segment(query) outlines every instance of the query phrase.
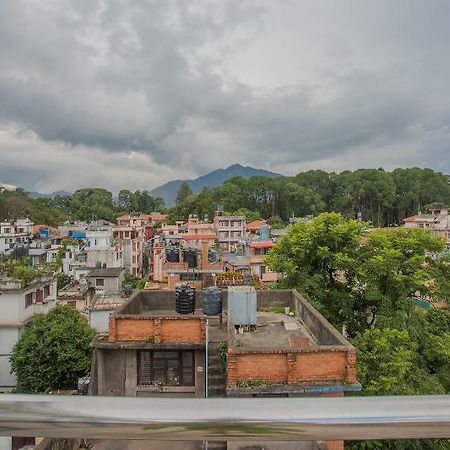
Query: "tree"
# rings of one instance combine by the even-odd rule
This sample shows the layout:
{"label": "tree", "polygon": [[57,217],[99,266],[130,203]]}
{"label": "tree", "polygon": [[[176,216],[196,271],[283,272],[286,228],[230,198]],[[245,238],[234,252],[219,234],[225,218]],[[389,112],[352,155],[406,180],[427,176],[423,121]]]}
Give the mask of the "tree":
{"label": "tree", "polygon": [[[357,366],[358,378],[362,385],[364,394],[371,395],[405,395],[428,394],[442,394],[446,391],[439,378],[435,373],[429,372],[422,362],[420,344],[408,330],[386,329],[374,328],[366,331],[355,339],[353,341],[358,350]],[[411,449],[424,450],[450,449],[450,440],[443,440],[424,439],[420,440],[359,441],[346,442],[346,450],[382,450],[386,449],[399,450],[407,450]],[[446,355],[448,362],[449,346],[444,351],[436,347],[430,341],[431,348],[441,351],[440,355]],[[433,320],[433,314],[441,315],[440,310],[430,315],[430,325]],[[447,378],[449,372],[447,363],[446,372]],[[424,329],[420,327],[416,331]],[[425,325],[422,320],[421,326]]]}
{"label": "tree", "polygon": [[367,316],[367,306],[360,302],[360,296],[353,290],[356,284],[355,271],[361,248],[361,235],[365,224],[352,220],[346,220],[342,215],[335,213],[323,213],[309,223],[300,221],[289,229],[289,233],[271,250],[267,259],[268,265],[271,269],[285,274],[284,282],[290,287],[299,287],[334,325],[340,327],[344,326],[359,329]]}
{"label": "tree", "polygon": [[386,329],[375,328],[367,330],[353,341],[358,350],[357,368],[358,378],[363,387],[363,392],[372,395],[393,395],[436,394],[442,394],[446,391],[436,378],[427,377],[429,373],[420,365],[418,354],[418,344],[412,339],[407,330]]}
{"label": "tree", "polygon": [[272,249],[267,259],[270,268],[286,275],[284,282],[288,287],[300,287],[311,299],[325,316],[337,327],[343,327],[351,337],[380,321],[381,326],[397,317],[399,327],[403,328],[414,308],[412,299],[416,294],[429,295],[438,290],[440,297],[450,296],[440,291],[447,285],[448,266],[444,258],[434,258],[430,256],[444,251],[443,241],[432,236],[429,230],[396,228],[385,230],[366,231],[366,225],[336,213],[323,213],[309,222],[300,222],[289,229],[289,233]]}
{"label": "tree", "polygon": [[118,195],[117,202],[117,204],[118,208],[122,211],[129,213],[133,212],[137,210],[137,204],[135,196],[131,191],[125,189],[121,189]]}
{"label": "tree", "polygon": [[96,333],[86,324],[77,311],[67,306],[58,305],[47,314],[36,316],[26,327],[23,333],[15,345],[10,359],[12,370],[17,375],[17,388],[20,393],[33,393],[42,392],[48,389],[74,388],[79,377],[86,375],[89,371],[92,354],[90,343]]}
{"label": "tree", "polygon": [[283,221],[280,216],[270,216],[267,222],[270,225],[272,229],[281,229],[286,227],[286,222]]}
{"label": "tree", "polygon": [[183,203],[185,199],[193,194],[192,190],[187,182],[183,182],[180,186],[177,195],[176,200],[176,204],[179,205]]}

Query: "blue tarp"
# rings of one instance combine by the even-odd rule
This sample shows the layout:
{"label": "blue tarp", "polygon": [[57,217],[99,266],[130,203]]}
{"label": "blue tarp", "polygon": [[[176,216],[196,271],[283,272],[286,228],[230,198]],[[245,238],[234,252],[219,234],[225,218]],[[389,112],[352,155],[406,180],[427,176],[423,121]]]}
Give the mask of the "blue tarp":
{"label": "blue tarp", "polygon": [[86,238],[86,233],[84,232],[73,232],[71,236],[71,238],[76,239],[82,239]]}

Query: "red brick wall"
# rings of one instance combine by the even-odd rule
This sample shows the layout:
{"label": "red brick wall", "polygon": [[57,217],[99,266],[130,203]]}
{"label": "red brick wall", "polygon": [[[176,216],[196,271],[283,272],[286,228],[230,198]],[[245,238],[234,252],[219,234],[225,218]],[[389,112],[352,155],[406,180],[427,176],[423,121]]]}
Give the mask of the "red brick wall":
{"label": "red brick wall", "polygon": [[300,353],[296,355],[295,381],[306,381],[321,380],[325,381],[336,380],[340,380],[346,377],[347,354],[344,352],[335,352],[319,351],[321,352],[309,353]]}
{"label": "red brick wall", "polygon": [[122,341],[143,341],[154,335],[154,320],[145,320],[137,318],[131,319],[124,319],[110,318],[110,323],[115,320],[115,334],[110,327],[110,333],[109,340]]}
{"label": "red brick wall", "polygon": [[233,385],[240,381],[251,380],[262,380],[291,383],[313,381],[335,381],[339,382],[345,379],[352,384],[356,382],[355,357],[354,348],[322,347],[306,348],[293,351],[279,350],[266,350],[247,352],[243,349],[230,349],[228,356],[228,384]]}
{"label": "red brick wall", "polygon": [[146,341],[153,340],[154,343],[201,343],[205,342],[205,332],[206,322],[204,318],[200,317],[161,317],[155,318],[136,315],[131,315],[127,316],[111,316],[109,322],[109,342],[124,341]]}
{"label": "red brick wall", "polygon": [[273,381],[282,381],[287,380],[287,376],[288,364],[286,355],[281,353],[277,354],[237,354],[228,353],[228,367],[227,371],[229,384],[233,384],[238,381],[251,380],[259,380],[261,379]]}

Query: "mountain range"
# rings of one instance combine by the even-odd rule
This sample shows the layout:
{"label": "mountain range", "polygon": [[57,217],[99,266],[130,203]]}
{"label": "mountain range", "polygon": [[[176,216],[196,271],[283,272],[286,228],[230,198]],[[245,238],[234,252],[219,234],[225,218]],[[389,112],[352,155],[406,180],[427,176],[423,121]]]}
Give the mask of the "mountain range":
{"label": "mountain range", "polygon": [[150,194],[155,197],[162,197],[167,207],[173,206],[176,200],[177,194],[181,184],[184,182],[188,183],[193,193],[198,193],[205,187],[213,188],[220,185],[231,178],[238,176],[240,176],[247,179],[256,176],[276,177],[282,175],[263,169],[258,169],[248,166],[243,166],[239,164],[236,164],[224,169],[218,169],[192,180],[175,180],[168,182],[163,185],[152,190]]}
{"label": "mountain range", "polygon": [[27,192],[30,198],[52,198],[58,196],[56,195],[64,196],[71,195],[71,193],[63,190],[58,191],[47,194],[43,194],[38,192],[33,191],[29,191]]}

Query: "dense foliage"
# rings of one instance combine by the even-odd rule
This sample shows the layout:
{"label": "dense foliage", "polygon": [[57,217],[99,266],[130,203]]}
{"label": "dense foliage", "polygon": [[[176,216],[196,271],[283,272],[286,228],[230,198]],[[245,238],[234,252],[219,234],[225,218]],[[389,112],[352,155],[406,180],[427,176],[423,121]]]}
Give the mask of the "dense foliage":
{"label": "dense foliage", "polygon": [[0,193],[0,219],[14,219],[28,217],[36,224],[43,224],[55,227],[68,220],[81,220],[86,221],[101,219],[112,221],[122,213],[149,213],[155,211],[160,211],[164,209],[164,203],[161,198],[155,198],[149,195],[147,191],[135,191],[121,190],[115,199],[110,191],[100,188],[86,188],[78,190],[73,195],[59,196],[52,198],[31,198],[21,189],[11,192]]}
{"label": "dense foliage", "polygon": [[[301,217],[327,211],[341,212],[345,217],[356,218],[359,214],[364,221],[369,221],[376,226],[401,224],[403,218],[416,213],[432,202],[450,203],[450,188],[448,176],[430,169],[408,168],[387,172],[382,169],[362,169],[338,173],[313,170],[300,173],[292,177],[253,177],[249,179],[235,177],[214,188],[205,188],[197,194],[192,193],[187,183],[181,184],[177,198],[177,204],[168,210],[171,220],[186,220],[190,214],[212,218],[215,209],[220,205],[225,212],[245,215],[249,221],[261,217],[265,219],[276,218],[277,227],[285,225],[291,216]],[[73,195],[57,196],[52,199],[30,199],[23,190],[0,193],[0,218],[30,217],[34,222],[55,226],[66,220],[85,220],[100,219],[113,220],[119,215],[125,213],[146,213],[163,210],[165,202],[159,197],[153,197],[146,191],[121,190],[116,199],[110,191],[100,188],[86,188],[78,190]]]}
{"label": "dense foliage", "polygon": [[78,378],[87,374],[89,370],[92,354],[90,343],[95,333],[80,316],[76,310],[66,306],[58,305],[47,314],[36,316],[27,326],[12,350],[11,363],[12,371],[17,375],[17,391],[24,393],[32,393],[41,392],[50,389],[74,388]]}
{"label": "dense foliage", "polygon": [[[450,263],[441,240],[433,238],[429,230],[396,228],[370,231],[367,225],[335,213],[323,213],[310,222],[300,222],[290,228],[289,232],[270,253],[267,261],[271,269],[282,272],[287,276],[282,282],[285,286],[296,287],[304,292],[315,306],[339,329],[347,334],[357,348],[358,378],[362,385],[364,395],[434,394],[450,393],[450,311],[434,309],[425,310],[416,306],[413,300],[418,294],[440,302],[450,300],[448,273]],[[413,441],[356,442],[347,445],[352,449],[450,449],[450,441],[421,440]]]}
{"label": "dense foliage", "polygon": [[382,169],[362,169],[338,173],[315,170],[300,173],[293,177],[253,177],[249,179],[235,177],[227,181],[220,186],[212,189],[204,189],[201,193],[187,196],[185,191],[170,212],[173,220],[186,219],[188,214],[195,213],[201,218],[206,214],[211,217],[217,205],[221,205],[224,211],[233,213],[242,209],[252,212],[261,218],[279,217],[285,224],[292,215],[299,217],[316,214],[325,211],[341,212],[346,217],[355,218],[360,214],[363,220],[368,221],[377,226],[401,224],[403,218],[416,213],[420,209],[433,202],[450,203],[450,188],[447,175],[429,169],[411,168],[409,169],[397,169],[392,172],[387,172]]}
{"label": "dense foliage", "polygon": [[45,264],[43,267],[37,268],[33,267],[30,258],[26,257],[16,257],[0,255],[0,275],[4,275],[21,280],[25,286],[32,282],[37,277],[51,273],[56,269],[56,265],[49,263]]}

